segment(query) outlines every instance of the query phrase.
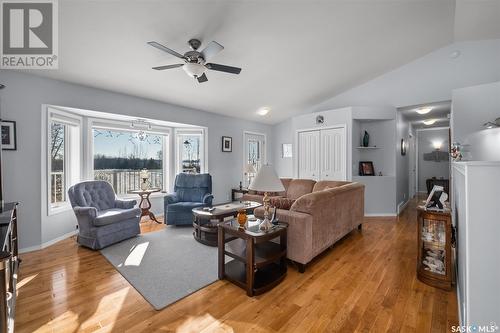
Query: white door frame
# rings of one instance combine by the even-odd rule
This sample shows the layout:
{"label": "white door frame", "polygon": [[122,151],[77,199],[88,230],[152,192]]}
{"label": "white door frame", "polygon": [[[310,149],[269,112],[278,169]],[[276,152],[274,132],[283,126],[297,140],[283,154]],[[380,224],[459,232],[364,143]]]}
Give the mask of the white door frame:
{"label": "white door frame", "polygon": [[299,178],[299,150],[298,143],[299,133],[303,132],[318,131],[332,129],[336,129],[343,128],[345,135],[345,142],[346,146],[345,153],[346,166],[345,173],[345,179],[349,179],[348,175],[348,171],[350,167],[350,163],[348,160],[348,139],[347,124],[343,123],[344,124],[337,124],[329,126],[299,129],[297,129],[294,138],[294,146],[293,152],[294,160],[293,164],[294,166],[294,178]]}
{"label": "white door frame", "polygon": [[267,163],[267,136],[265,133],[250,131],[245,131],[247,130],[243,131],[243,159],[242,170],[242,174],[244,174],[244,169],[247,162],[246,155],[246,148],[247,150],[246,141],[246,135],[256,135],[263,136],[264,138],[263,147],[264,145],[262,152],[263,150],[264,155],[263,156],[262,165],[266,165]]}

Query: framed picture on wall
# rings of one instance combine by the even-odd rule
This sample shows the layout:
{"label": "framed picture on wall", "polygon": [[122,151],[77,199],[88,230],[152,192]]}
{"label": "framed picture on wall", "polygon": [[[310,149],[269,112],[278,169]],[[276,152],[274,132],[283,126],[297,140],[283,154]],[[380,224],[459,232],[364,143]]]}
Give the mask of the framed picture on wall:
{"label": "framed picture on wall", "polygon": [[14,121],[1,121],[1,134],[2,146],[2,150],[16,150],[17,148],[16,131],[16,122]]}
{"label": "framed picture on wall", "polygon": [[232,152],[232,137],[223,136],[222,139],[222,151],[225,152]]}
{"label": "framed picture on wall", "polygon": [[292,156],[292,144],[282,144],[282,158],[291,158]]}
{"label": "framed picture on wall", "polygon": [[360,161],[359,164],[359,175],[362,176],[373,176],[375,175],[373,163],[372,161]]}

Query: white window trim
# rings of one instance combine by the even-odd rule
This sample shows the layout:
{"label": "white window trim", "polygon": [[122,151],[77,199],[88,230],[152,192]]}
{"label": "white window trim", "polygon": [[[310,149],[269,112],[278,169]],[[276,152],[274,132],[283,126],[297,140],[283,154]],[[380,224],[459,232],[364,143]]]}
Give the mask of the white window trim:
{"label": "white window trim", "polygon": [[175,156],[174,160],[175,168],[175,174],[179,174],[181,171],[181,159],[180,154],[181,152],[180,147],[179,136],[186,134],[198,134],[201,136],[201,140],[200,145],[202,146],[201,155],[202,162],[200,166],[200,173],[208,173],[208,128],[204,127],[199,128],[174,128],[174,144]]}
{"label": "white window trim", "polygon": [[[87,142],[88,146],[86,150],[86,159],[87,179],[92,180],[94,179],[94,153],[93,149],[94,145],[93,129],[98,128],[121,131],[136,132],[140,129],[144,129],[145,132],[163,136],[162,148],[163,150],[163,159],[162,163],[163,167],[163,187],[162,191],[168,192],[170,186],[169,153],[170,155],[169,143],[171,136],[172,128],[155,125],[152,125],[152,129],[143,128],[139,126],[134,129],[130,127],[130,121],[123,121],[106,119],[92,118],[89,117],[87,123]],[[138,196],[133,194],[116,194],[121,199],[137,199]],[[150,195],[150,198],[163,197],[166,193],[158,192]]]}
{"label": "white window trim", "polygon": [[45,180],[43,188],[43,195],[46,207],[46,215],[50,216],[64,212],[72,209],[67,193],[65,193],[66,200],[58,206],[54,207],[51,202],[51,158],[49,148],[48,150],[52,123],[53,122],[64,124],[70,127],[76,127],[80,131],[79,135],[69,135],[68,131],[65,131],[64,153],[65,159],[64,163],[65,171],[65,192],[72,184],[72,180],[79,179],[81,175],[81,163],[78,163],[78,170],[67,166],[71,158],[72,150],[69,149],[71,145],[75,143],[71,141],[77,136],[77,143],[80,148],[77,153],[80,161],[82,156],[82,142],[81,138],[82,128],[82,117],[44,104],[42,107],[43,114],[42,129],[43,138],[42,139],[42,153],[45,157],[42,161],[42,181]]}

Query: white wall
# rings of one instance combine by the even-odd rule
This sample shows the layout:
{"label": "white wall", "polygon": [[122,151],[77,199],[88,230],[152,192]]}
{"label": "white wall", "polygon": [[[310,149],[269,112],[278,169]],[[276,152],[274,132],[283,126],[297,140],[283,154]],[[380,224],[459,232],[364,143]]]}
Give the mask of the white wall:
{"label": "white wall", "polygon": [[[40,168],[42,158],[40,150],[41,140],[41,104],[56,105],[128,115],[135,117],[142,117],[196,125],[208,127],[208,169],[213,177],[213,190],[216,202],[228,201],[230,188],[237,185],[243,177],[243,130],[267,133],[267,157],[272,159],[272,149],[268,148],[271,137],[270,126],[215,114],[130,96],[16,72],[1,70],[0,81],[7,86],[2,92],[2,119],[17,121],[18,151],[4,151],[3,162],[4,194],[7,201],[21,201],[19,216],[19,231],[20,247],[35,249],[41,245],[75,230],[75,220],[71,214],[63,214],[51,219],[42,216],[41,185],[43,177]],[[221,139],[223,135],[233,137],[233,153],[221,153]],[[157,213],[162,211],[161,200],[156,200],[154,209]]]}
{"label": "white wall", "polygon": [[500,160],[500,133],[499,129],[485,129],[482,125],[488,121],[493,121],[500,116],[500,81],[492,83],[480,85],[454,90],[452,100],[452,141],[470,145],[471,146],[465,147],[464,159],[473,160],[487,160],[491,161]]}
{"label": "white wall", "polygon": [[426,192],[426,180],[433,177],[440,178],[449,179],[449,171],[450,165],[449,160],[440,162],[432,161],[425,161],[423,157],[425,153],[429,153],[435,150],[432,142],[442,142],[441,151],[449,153],[449,130],[447,129],[437,129],[433,130],[429,129],[423,130],[417,130],[418,150],[418,192]]}
{"label": "white wall", "polygon": [[[451,90],[500,80],[500,39],[492,40],[472,41],[455,43],[432,52],[425,56],[338,95],[334,96],[315,106],[310,111],[339,108],[351,105],[387,105],[398,107],[449,100],[453,97]],[[454,60],[449,55],[456,50],[460,51],[460,56]]]}

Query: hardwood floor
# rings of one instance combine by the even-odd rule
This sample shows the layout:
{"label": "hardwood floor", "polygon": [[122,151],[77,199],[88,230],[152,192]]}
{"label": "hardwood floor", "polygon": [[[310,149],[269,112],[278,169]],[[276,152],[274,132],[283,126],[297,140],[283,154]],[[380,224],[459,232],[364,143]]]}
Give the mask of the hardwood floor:
{"label": "hardwood floor", "polygon": [[[285,280],[273,290],[258,297],[248,298],[243,290],[225,281],[219,281],[160,311],[155,311],[129,283],[99,253],[77,246],[74,239],[65,240],[43,250],[21,255],[23,261],[20,272],[16,320],[16,332],[279,332],[448,332],[451,325],[458,325],[456,293],[443,291],[423,284],[416,279],[416,215],[413,202],[399,218],[366,218],[362,231],[356,230],[310,264],[303,275],[291,266]],[[145,221],[142,226],[144,232],[157,230],[164,226]]]}

